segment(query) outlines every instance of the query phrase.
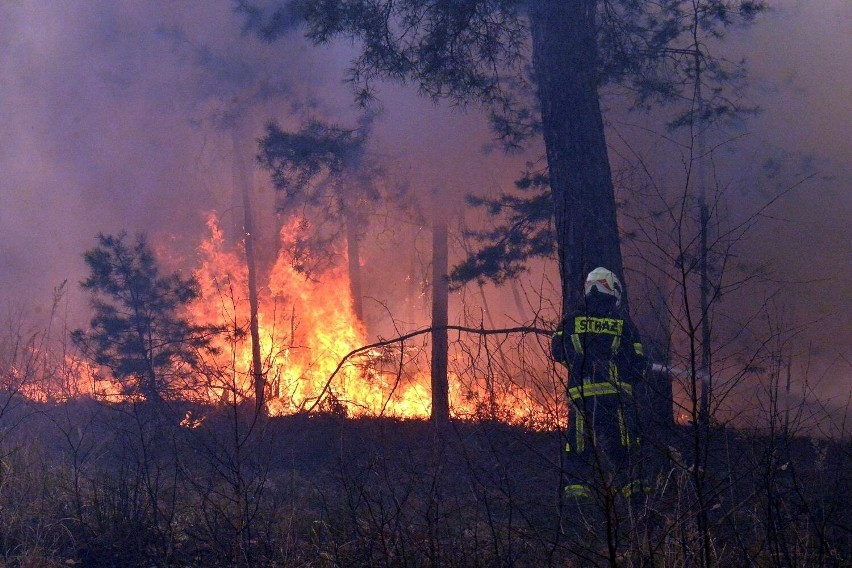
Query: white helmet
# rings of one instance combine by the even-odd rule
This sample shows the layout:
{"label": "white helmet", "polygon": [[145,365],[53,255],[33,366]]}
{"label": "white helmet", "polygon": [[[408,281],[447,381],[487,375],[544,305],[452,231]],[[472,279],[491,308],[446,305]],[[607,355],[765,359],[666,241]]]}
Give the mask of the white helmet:
{"label": "white helmet", "polygon": [[603,267],[598,267],[589,273],[585,281],[584,290],[585,295],[588,295],[593,288],[602,293],[616,297],[616,305],[620,305],[621,298],[623,290],[621,282],[613,272]]}

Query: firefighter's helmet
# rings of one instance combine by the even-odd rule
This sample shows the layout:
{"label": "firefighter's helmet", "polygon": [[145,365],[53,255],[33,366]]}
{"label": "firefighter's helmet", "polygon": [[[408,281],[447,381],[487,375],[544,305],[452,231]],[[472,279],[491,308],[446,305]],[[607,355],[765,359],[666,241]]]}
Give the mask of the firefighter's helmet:
{"label": "firefighter's helmet", "polygon": [[613,272],[603,267],[598,267],[589,273],[586,279],[584,287],[584,293],[588,296],[593,288],[600,292],[615,297],[617,306],[620,305],[623,290],[621,282]]}

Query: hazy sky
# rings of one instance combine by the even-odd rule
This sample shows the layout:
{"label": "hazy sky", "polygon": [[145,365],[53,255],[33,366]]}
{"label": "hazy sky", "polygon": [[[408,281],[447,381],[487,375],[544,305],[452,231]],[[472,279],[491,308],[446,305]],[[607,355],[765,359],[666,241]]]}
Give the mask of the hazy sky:
{"label": "hazy sky", "polygon": [[[74,285],[85,276],[81,253],[92,246],[96,232],[145,231],[188,252],[201,236],[206,211],[227,211],[231,201],[231,140],[216,127],[222,112],[249,100],[243,119],[255,137],[269,118],[293,121],[308,113],[354,125],[350,93],[341,80],[347,54],[345,48],[313,48],[294,38],[268,46],[243,33],[230,1],[98,0],[52,2],[18,0],[0,3],[0,249],[0,303],[40,310],[50,305],[52,289],[66,278]],[[750,97],[761,106],[763,113],[749,122],[748,156],[731,157],[731,164],[747,173],[763,163],[760,153],[800,162],[818,174],[772,211],[780,219],[748,246],[749,254],[775,259],[776,269],[791,281],[819,281],[813,285],[789,287],[782,296],[800,320],[823,318],[808,338],[817,343],[834,395],[848,393],[852,378],[849,344],[852,339],[852,263],[850,259],[852,120],[849,101],[852,85],[852,3],[845,0],[784,0],[750,29],[732,36],[733,54],[748,58],[751,74]],[[489,137],[482,117],[439,110],[400,87],[385,88],[385,113],[376,125],[375,150],[389,159],[398,175],[422,192],[437,188],[447,196],[496,187],[510,188],[519,159],[507,160],[498,152],[484,156],[479,150]],[[80,292],[73,285],[69,301],[81,304]],[[748,204],[755,194],[743,189],[742,204]]]}
{"label": "hazy sky", "polygon": [[[5,294],[23,293],[37,303],[49,301],[50,289],[67,277],[78,281],[83,269],[81,255],[99,231],[166,232],[193,239],[192,229],[200,230],[206,210],[227,208],[231,189],[231,139],[216,128],[216,119],[238,99],[254,101],[245,118],[251,137],[260,137],[264,121],[273,118],[285,121],[311,114],[347,125],[355,125],[350,92],[342,82],[345,57],[334,50],[311,49],[296,39],[266,45],[243,33],[231,2],[111,1],[78,2],[7,2],[0,5],[0,124],[7,140],[0,150],[0,231],[0,276]],[[389,99],[385,121],[376,128],[389,148],[383,152],[412,174],[416,184],[429,187],[440,182],[428,172],[453,173],[453,183],[466,184],[459,170],[462,154],[479,148],[486,125],[477,119],[436,111],[429,102],[415,99],[397,107]],[[440,168],[423,168],[425,161],[441,162]]]}

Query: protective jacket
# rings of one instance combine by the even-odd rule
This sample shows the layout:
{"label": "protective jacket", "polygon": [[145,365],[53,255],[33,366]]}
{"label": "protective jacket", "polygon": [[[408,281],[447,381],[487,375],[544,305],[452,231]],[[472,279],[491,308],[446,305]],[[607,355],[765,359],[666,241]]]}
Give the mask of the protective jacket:
{"label": "protective jacket", "polygon": [[638,445],[639,441],[636,423],[633,387],[643,374],[645,363],[637,331],[616,307],[612,297],[594,292],[588,295],[585,309],[566,318],[552,337],[552,353],[555,360],[565,365],[569,369],[568,389],[569,411],[568,452],[580,456],[594,447],[602,449],[611,461],[617,462],[624,458],[629,449]]}

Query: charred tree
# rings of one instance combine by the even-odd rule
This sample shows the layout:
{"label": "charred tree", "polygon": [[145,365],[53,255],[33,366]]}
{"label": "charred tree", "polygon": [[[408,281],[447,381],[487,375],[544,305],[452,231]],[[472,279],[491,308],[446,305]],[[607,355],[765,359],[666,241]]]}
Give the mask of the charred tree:
{"label": "charred tree", "polygon": [[243,238],[248,278],[248,283],[250,318],[250,333],[252,360],[251,373],[255,396],[256,409],[259,413],[263,409],[265,402],[265,380],[260,348],[258,312],[258,286],[255,250],[254,246],[256,237],[254,231],[252,199],[252,185],[249,172],[245,158],[242,153],[243,145],[238,130],[235,126],[232,130],[234,177],[238,190],[241,195],[244,215],[243,232]]}
{"label": "charred tree", "polygon": [[439,425],[447,423],[449,419],[448,347],[448,314],[449,292],[448,269],[448,231],[446,222],[438,219],[433,226],[432,279],[432,350],[431,373],[432,403],[432,420]]}
{"label": "charred tree", "polygon": [[[515,94],[507,91],[504,84],[528,87],[523,70],[531,40],[538,101],[553,191],[552,205],[557,227],[554,244],[559,253],[566,312],[581,300],[582,280],[588,270],[602,264],[623,276],[612,186],[604,137],[598,91],[601,76],[597,64],[598,27],[596,19],[597,0],[538,0],[527,3],[510,1],[449,3],[439,0],[390,2],[359,1],[348,3],[333,1],[284,5],[268,21],[257,24],[265,37],[274,38],[300,18],[307,22],[307,35],[320,44],[340,35],[361,39],[364,50],[354,59],[351,73],[362,102],[372,97],[372,80],[385,77],[401,80],[412,79],[425,95],[462,102],[477,101],[492,111],[492,121],[500,136],[515,142],[533,130],[529,100],[523,104]],[[258,11],[244,2],[240,7],[257,22]],[[397,27],[400,21],[412,23]]]}
{"label": "charred tree", "polygon": [[346,230],[347,252],[348,269],[350,290],[353,304],[353,310],[356,316],[360,321],[364,320],[360,262],[360,242],[361,236],[359,227],[356,219],[351,215],[347,215],[346,220]]}

